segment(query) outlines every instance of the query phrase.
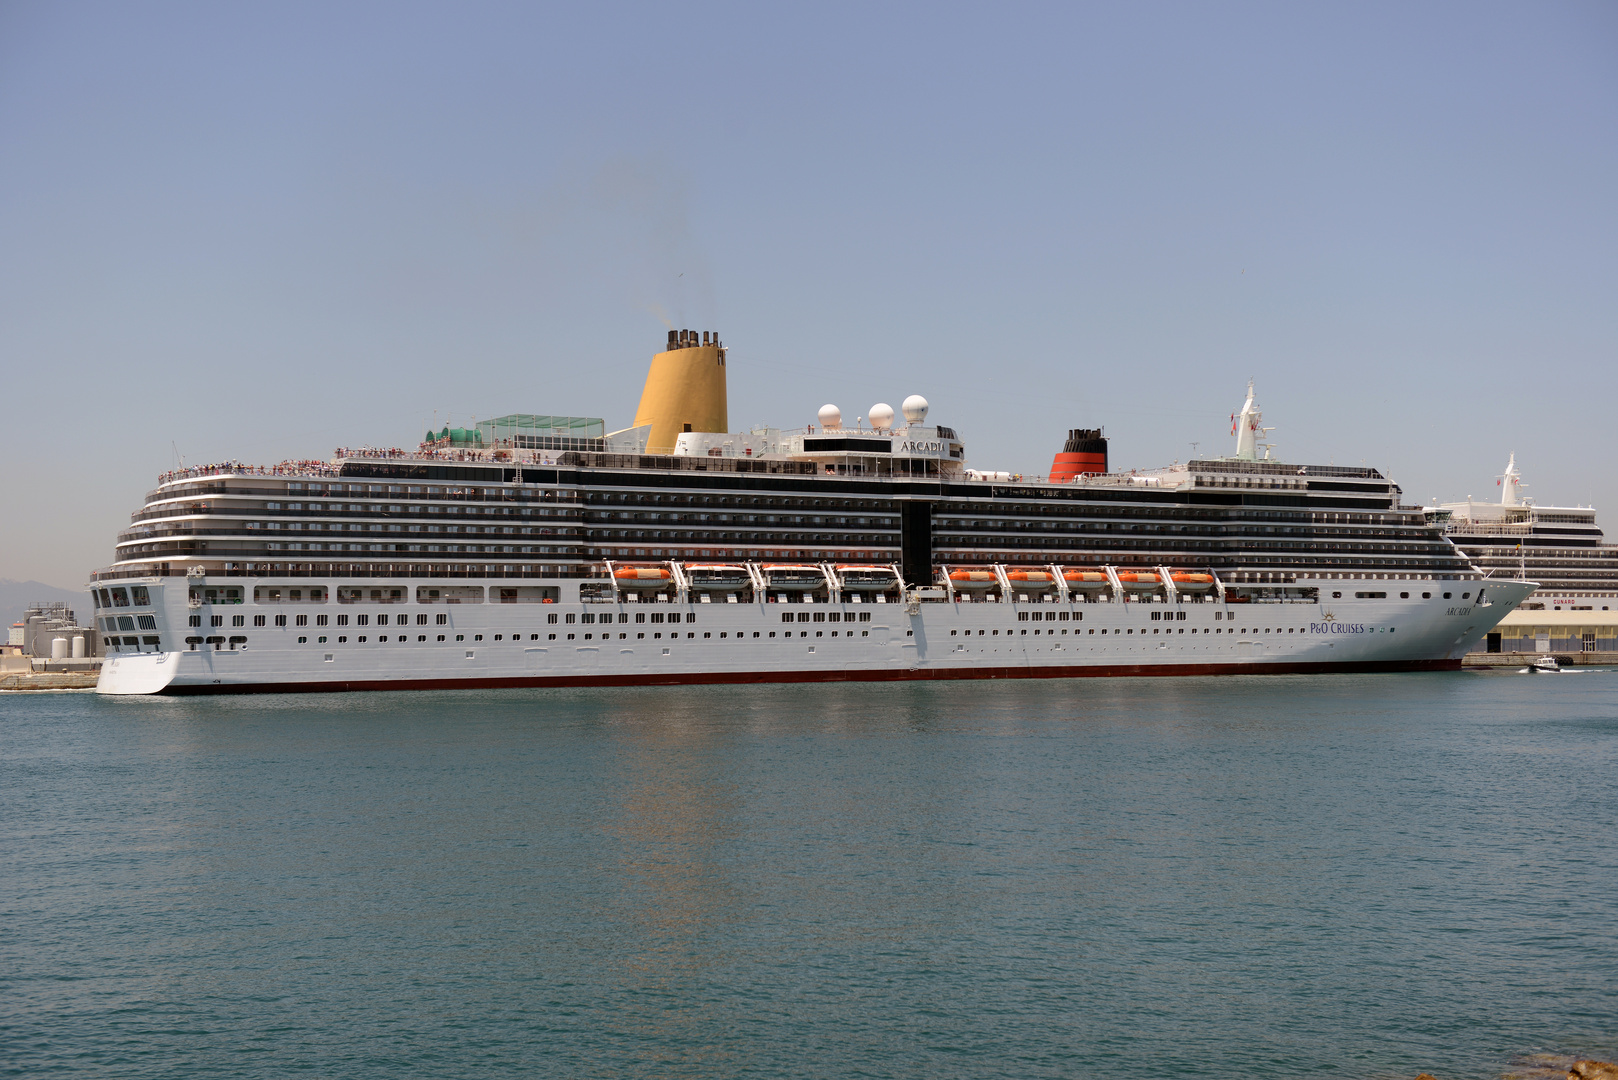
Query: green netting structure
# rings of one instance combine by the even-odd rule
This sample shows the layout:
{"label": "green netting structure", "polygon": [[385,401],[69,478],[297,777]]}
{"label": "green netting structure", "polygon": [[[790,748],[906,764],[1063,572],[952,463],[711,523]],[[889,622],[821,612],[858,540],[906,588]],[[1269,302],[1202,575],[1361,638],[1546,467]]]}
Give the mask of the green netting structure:
{"label": "green netting structure", "polygon": [[524,414],[512,414],[476,424],[476,428],[485,445],[496,444],[522,436],[537,436],[579,439],[595,439],[605,437],[604,419],[584,417]]}

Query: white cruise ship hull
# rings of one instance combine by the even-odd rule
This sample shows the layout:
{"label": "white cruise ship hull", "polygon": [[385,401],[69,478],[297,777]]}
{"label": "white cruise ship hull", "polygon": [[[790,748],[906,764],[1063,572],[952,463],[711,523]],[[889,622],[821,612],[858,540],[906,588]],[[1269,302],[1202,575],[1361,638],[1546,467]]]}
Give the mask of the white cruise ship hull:
{"label": "white cruise ship hull", "polygon": [[[1457,669],[1464,654],[1535,588],[1529,581],[1471,581],[1467,599],[1335,599],[1316,602],[1186,603],[1082,602],[1008,603],[921,601],[909,604],[637,603],[398,605],[388,626],[331,625],[343,604],[188,608],[183,587],[166,589],[157,609],[166,641],[178,640],[193,615],[200,620],[205,643],[184,651],[120,652],[107,657],[97,692],[114,695],[834,681],[1244,674]],[[1298,586],[1319,586],[1323,597],[1351,582],[1298,580]],[[251,626],[265,612],[287,615],[286,625]],[[310,581],[333,595],[339,582]],[[250,628],[231,633],[237,616]],[[360,604],[351,613],[382,614]]]}

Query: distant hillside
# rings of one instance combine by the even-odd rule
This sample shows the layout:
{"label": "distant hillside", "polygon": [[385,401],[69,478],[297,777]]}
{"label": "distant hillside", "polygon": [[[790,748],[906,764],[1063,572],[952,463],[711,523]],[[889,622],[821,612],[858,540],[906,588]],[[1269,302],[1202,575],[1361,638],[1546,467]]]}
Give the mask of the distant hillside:
{"label": "distant hillside", "polygon": [[8,579],[0,579],[0,618],[5,628],[20,620],[27,606],[33,601],[65,601],[73,610],[82,624],[93,617],[88,595],[84,592],[63,589],[35,581],[20,582]]}

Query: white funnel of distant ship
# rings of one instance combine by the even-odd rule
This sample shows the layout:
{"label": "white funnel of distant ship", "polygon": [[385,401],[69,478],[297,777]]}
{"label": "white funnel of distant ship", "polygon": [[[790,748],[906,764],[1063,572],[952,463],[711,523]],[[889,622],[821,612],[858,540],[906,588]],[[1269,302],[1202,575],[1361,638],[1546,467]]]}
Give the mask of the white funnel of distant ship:
{"label": "white funnel of distant ship", "polygon": [[1248,386],[1246,399],[1239,414],[1232,417],[1232,434],[1236,435],[1237,441],[1234,458],[1241,460],[1259,460],[1259,440],[1264,431],[1260,426],[1262,415],[1255,403],[1254,384],[1250,378]]}
{"label": "white funnel of distant ship", "polygon": [[1515,456],[1513,451],[1508,461],[1507,468],[1498,481],[1502,488],[1501,505],[1507,507],[1516,507],[1521,505],[1519,493],[1519,488],[1523,485],[1518,471],[1515,465]]}

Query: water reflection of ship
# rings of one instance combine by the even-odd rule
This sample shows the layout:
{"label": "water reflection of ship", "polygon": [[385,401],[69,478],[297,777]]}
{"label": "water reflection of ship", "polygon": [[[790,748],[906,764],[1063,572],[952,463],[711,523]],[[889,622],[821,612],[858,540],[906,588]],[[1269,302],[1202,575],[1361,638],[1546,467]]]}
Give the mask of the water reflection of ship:
{"label": "water reflection of ship", "polygon": [[623,961],[638,979],[711,966],[727,925],[738,917],[743,893],[719,853],[735,847],[741,835],[735,778],[716,751],[718,740],[705,717],[676,708],[670,714],[638,716],[620,730],[609,780],[613,804],[606,816],[606,830],[615,842],[616,874],[628,887],[619,900],[622,920],[633,927],[634,950]]}

